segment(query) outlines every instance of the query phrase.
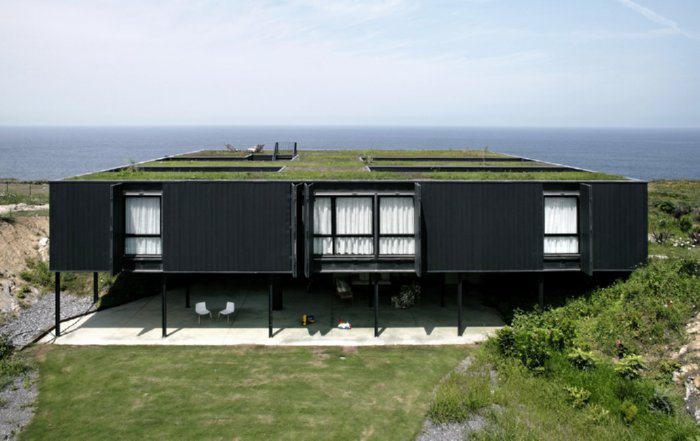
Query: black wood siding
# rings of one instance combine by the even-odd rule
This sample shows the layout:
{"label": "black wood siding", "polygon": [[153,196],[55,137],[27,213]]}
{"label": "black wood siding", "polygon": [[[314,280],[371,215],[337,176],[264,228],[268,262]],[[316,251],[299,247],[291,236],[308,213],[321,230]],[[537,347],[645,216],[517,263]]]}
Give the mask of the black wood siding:
{"label": "black wood siding", "polygon": [[167,272],[237,272],[292,273],[292,247],[290,235],[291,200],[291,184],[281,182],[165,182],[163,187],[163,269]]}
{"label": "black wood siding", "polygon": [[530,271],[543,269],[543,202],[542,183],[528,183],[454,182],[450,183],[422,182],[422,200],[424,267],[427,272],[510,271]]}
{"label": "black wood siding", "polygon": [[50,271],[80,272],[111,271],[111,211],[110,182],[51,182],[50,187]]}
{"label": "black wood siding", "polygon": [[593,192],[593,260],[594,270],[629,270],[644,262],[647,257],[647,184],[642,182],[638,183],[598,183],[592,182]]}

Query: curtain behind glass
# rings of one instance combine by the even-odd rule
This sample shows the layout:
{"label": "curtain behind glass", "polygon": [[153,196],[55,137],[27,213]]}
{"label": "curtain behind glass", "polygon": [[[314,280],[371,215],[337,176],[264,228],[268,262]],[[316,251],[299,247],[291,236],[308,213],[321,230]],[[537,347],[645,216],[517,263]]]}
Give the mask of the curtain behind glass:
{"label": "curtain behind glass", "polygon": [[545,205],[545,234],[577,234],[577,199],[574,197],[544,197]]}
{"label": "curtain behind glass", "polygon": [[313,234],[331,234],[331,202],[330,198],[316,198],[314,201],[313,224]]}
{"label": "curtain behind glass", "polygon": [[125,199],[126,209],[126,222],[125,229],[127,234],[160,234],[160,197],[132,197]]}
{"label": "curtain behind glass", "polygon": [[575,254],[579,253],[578,237],[546,237],[544,244],[544,254]]}
{"label": "curtain behind glass", "polygon": [[413,198],[409,197],[382,197],[380,200],[380,234],[414,234],[414,209]]}
{"label": "curtain behind glass", "polygon": [[372,198],[348,198],[340,197],[336,199],[336,234],[372,234]]}
{"label": "curtain behind glass", "polygon": [[158,255],[162,254],[161,243],[161,237],[127,237],[125,241],[125,254],[130,255]]}

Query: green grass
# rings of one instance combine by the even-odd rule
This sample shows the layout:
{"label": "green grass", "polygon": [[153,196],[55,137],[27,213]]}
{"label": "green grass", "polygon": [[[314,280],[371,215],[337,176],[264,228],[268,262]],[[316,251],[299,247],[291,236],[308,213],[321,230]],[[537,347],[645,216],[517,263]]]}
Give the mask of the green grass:
{"label": "green grass", "polygon": [[34,182],[14,181],[0,182],[0,205],[18,204],[22,203],[35,205],[48,203],[48,184],[40,181]]}
{"label": "green grass", "polygon": [[[188,161],[178,165],[172,161],[154,162],[147,165],[167,166],[186,165],[234,165],[277,166],[282,165],[287,167],[279,173],[263,172],[177,172],[170,171],[144,172],[135,167],[117,172],[101,172],[78,177],[73,179],[88,180],[190,180],[196,179],[209,180],[247,180],[251,179],[300,181],[305,180],[417,180],[424,179],[447,180],[584,180],[623,179],[619,177],[602,173],[580,172],[442,172],[371,172],[364,169],[367,164],[384,165],[391,165],[392,161],[372,162],[374,156],[422,156],[429,155],[443,157],[473,157],[484,158],[504,156],[487,151],[485,157],[483,151],[467,151],[448,150],[436,151],[402,150],[387,151],[373,150],[328,150],[326,151],[301,151],[296,160],[272,163],[260,161],[235,161],[234,163],[222,161]],[[518,166],[539,165],[536,163],[519,163]],[[407,165],[420,165],[424,162],[407,162]],[[213,151],[208,151],[202,156],[215,155]],[[425,164],[446,165],[429,161]],[[455,162],[455,166],[470,164]],[[503,163],[493,163],[493,165],[508,165]],[[217,152],[226,155],[232,155],[225,152]],[[366,158],[361,162],[360,157]]]}
{"label": "green grass", "polygon": [[434,387],[468,352],[464,347],[367,348],[345,351],[339,348],[185,347],[82,347],[41,346],[34,349],[40,374],[38,408],[33,421],[21,436],[22,440],[68,439],[194,439],[287,440],[310,439],[359,440],[412,440],[419,431]]}

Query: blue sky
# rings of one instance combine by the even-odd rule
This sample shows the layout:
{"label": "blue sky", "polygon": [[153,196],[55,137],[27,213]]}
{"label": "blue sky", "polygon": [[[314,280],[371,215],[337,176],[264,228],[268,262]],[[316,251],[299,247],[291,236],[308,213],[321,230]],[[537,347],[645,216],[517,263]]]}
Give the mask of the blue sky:
{"label": "blue sky", "polygon": [[281,1],[71,1],[1,0],[0,13],[0,125],[217,125],[278,124],[301,125],[401,125],[598,127],[700,127],[700,0],[577,0],[345,1],[303,0]]}

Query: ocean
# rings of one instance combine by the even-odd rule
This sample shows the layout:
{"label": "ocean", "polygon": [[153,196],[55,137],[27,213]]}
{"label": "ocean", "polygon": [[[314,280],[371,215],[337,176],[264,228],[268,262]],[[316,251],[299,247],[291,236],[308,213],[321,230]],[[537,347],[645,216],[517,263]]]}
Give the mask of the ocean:
{"label": "ocean", "polygon": [[221,148],[227,143],[242,148],[263,142],[269,149],[277,141],[296,141],[301,149],[485,149],[646,180],[663,179],[700,179],[700,129],[582,129],[431,127],[358,127],[247,126],[203,127],[0,127],[0,178],[14,178],[26,180],[53,180],[158,157],[202,149]]}

